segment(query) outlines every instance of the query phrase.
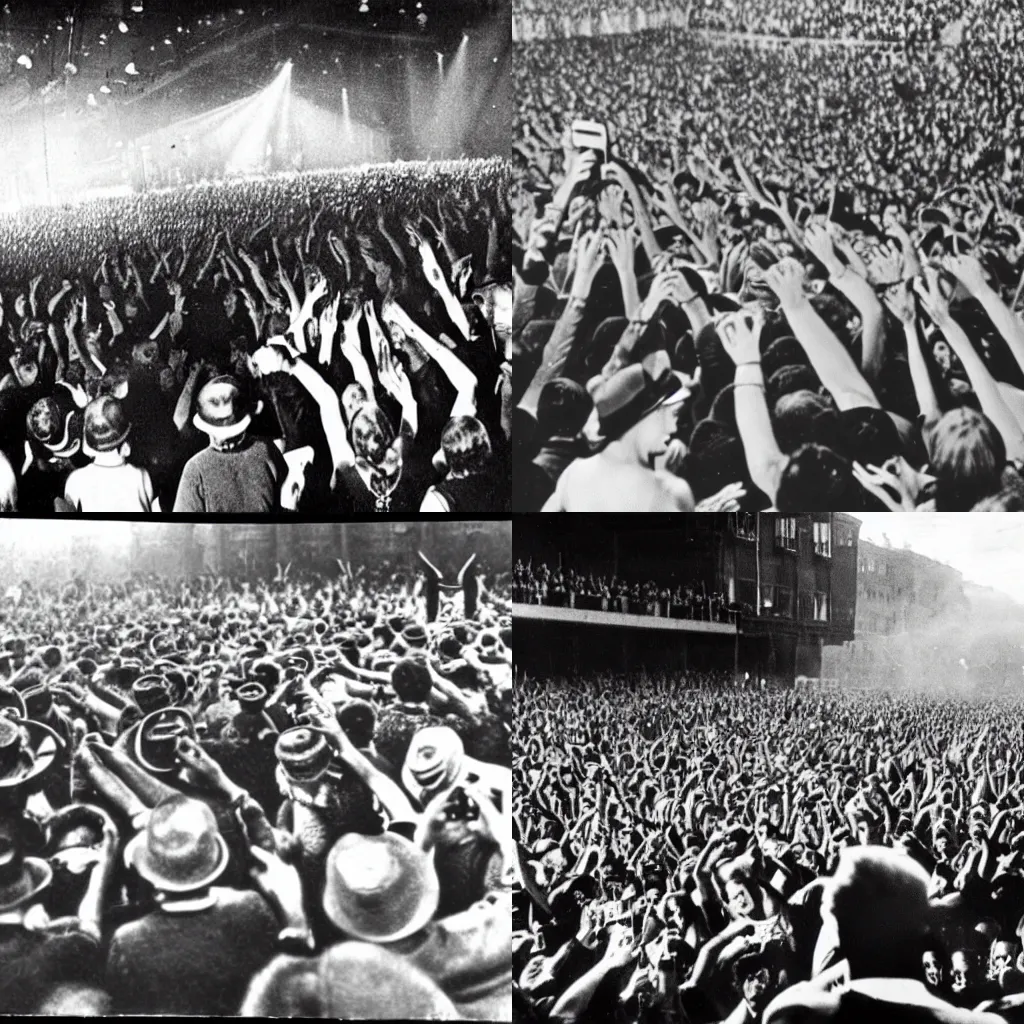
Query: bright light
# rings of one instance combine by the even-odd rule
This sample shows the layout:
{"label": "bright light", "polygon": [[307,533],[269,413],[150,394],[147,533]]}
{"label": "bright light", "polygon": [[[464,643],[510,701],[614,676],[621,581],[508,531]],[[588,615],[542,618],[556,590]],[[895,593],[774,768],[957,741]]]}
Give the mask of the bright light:
{"label": "bright light", "polygon": [[121,33],[127,33],[129,30],[128,26],[123,20],[118,22],[118,28]]}
{"label": "bright light", "polygon": [[88,105],[94,107],[98,106],[98,102],[94,93],[89,93],[87,99]]}
{"label": "bright light", "polygon": [[139,73],[133,61],[127,65],[125,69],[125,73],[131,76],[137,76]]}
{"label": "bright light", "polygon": [[143,13],[144,7],[142,0],[136,0],[132,5],[131,10],[135,13]]}
{"label": "bright light", "polygon": [[101,93],[109,95],[112,91],[108,85],[104,84],[100,88]]}
{"label": "bright light", "polygon": [[33,65],[31,58],[27,55],[23,54],[18,58],[17,63],[27,69],[31,69]]}

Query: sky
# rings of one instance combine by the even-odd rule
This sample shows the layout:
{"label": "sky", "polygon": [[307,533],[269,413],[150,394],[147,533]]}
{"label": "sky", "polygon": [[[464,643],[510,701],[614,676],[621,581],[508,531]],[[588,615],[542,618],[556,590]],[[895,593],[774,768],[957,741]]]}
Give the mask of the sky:
{"label": "sky", "polygon": [[883,545],[887,536],[893,547],[906,547],[960,570],[967,580],[1000,590],[1024,605],[1024,515],[1017,513],[857,513],[855,517],[862,521],[861,539]]}

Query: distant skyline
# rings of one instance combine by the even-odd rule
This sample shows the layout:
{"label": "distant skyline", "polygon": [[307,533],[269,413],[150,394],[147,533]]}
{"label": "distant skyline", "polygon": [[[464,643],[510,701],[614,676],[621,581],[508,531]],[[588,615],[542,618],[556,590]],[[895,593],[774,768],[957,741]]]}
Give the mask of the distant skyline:
{"label": "distant skyline", "polygon": [[904,547],[951,566],[962,572],[966,580],[999,590],[1024,605],[1024,516],[1017,513],[854,513],[862,521],[861,538],[876,544],[884,544],[886,536],[894,549]]}

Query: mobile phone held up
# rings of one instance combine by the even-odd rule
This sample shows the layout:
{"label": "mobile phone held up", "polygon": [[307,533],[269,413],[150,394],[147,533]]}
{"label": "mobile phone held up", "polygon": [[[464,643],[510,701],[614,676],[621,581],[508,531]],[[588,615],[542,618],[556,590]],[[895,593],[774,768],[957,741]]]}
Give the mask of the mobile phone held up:
{"label": "mobile phone held up", "polygon": [[592,150],[598,154],[598,168],[608,160],[608,135],[606,126],[600,122],[587,120],[575,120],[571,128],[571,145],[578,150]]}

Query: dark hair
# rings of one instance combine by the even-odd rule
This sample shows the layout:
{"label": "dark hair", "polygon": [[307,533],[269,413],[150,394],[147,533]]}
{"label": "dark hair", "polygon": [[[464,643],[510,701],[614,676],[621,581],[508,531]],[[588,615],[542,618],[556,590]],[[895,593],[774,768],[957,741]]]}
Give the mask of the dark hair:
{"label": "dark hair", "polygon": [[592,399],[584,387],[575,381],[565,378],[555,378],[545,384],[539,395],[536,414],[538,439],[542,442],[552,437],[575,437],[587,422],[593,408]]}
{"label": "dark hair", "polygon": [[838,415],[841,434],[840,448],[847,457],[864,465],[881,465],[900,452],[900,437],[895,425],[889,415],[883,409],[863,407],[845,410]]}
{"label": "dark hair", "polygon": [[775,501],[776,508],[781,512],[804,511],[829,511],[837,509],[859,510],[862,500],[852,475],[850,463],[831,449],[819,444],[807,444],[796,451],[788,461],[782,475]]}
{"label": "dark hair", "polygon": [[482,472],[486,467],[490,459],[492,451],[490,439],[486,429],[480,421],[470,416],[452,417],[444,428],[441,438],[441,447],[451,474],[459,476]]}
{"label": "dark hair", "polygon": [[981,500],[997,493],[1001,488],[1001,480],[1006,460],[1005,444],[996,427],[985,415],[967,407],[959,407],[948,412],[925,429],[925,441],[929,456],[930,468],[937,478],[936,506],[939,511],[969,511]]}
{"label": "dark hair", "polygon": [[411,658],[405,658],[396,663],[392,668],[391,677],[392,686],[396,694],[401,701],[411,703],[423,703],[428,699],[432,686],[430,674],[426,665],[419,661]]}
{"label": "dark hair", "polygon": [[376,721],[376,714],[374,708],[367,701],[357,700],[349,703],[338,709],[336,715],[337,721],[353,744],[357,747],[367,747],[373,739]]}
{"label": "dark hair", "polygon": [[773,428],[777,442],[783,453],[792,454],[805,444],[817,444],[832,448],[838,446],[840,421],[838,411],[831,400],[813,391],[802,389],[781,396],[776,402],[773,411]]}
{"label": "dark hair", "polygon": [[820,380],[812,368],[806,365],[789,365],[781,367],[765,379],[767,400],[770,406],[774,405],[779,399],[788,394],[803,390],[816,392],[820,386]]}

